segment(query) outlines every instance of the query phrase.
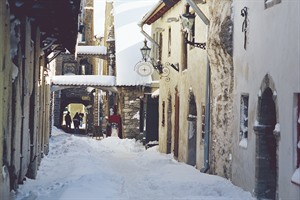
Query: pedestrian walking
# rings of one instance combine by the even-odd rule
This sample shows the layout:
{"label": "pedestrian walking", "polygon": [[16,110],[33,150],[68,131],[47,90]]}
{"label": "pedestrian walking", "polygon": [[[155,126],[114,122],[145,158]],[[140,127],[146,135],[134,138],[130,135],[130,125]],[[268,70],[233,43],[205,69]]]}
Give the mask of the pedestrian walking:
{"label": "pedestrian walking", "polygon": [[79,129],[80,121],[80,117],[78,113],[77,111],[73,118],[74,130],[74,134],[79,134]]}
{"label": "pedestrian walking", "polygon": [[71,120],[72,122],[69,110],[65,116],[66,127],[69,131],[71,128]]}

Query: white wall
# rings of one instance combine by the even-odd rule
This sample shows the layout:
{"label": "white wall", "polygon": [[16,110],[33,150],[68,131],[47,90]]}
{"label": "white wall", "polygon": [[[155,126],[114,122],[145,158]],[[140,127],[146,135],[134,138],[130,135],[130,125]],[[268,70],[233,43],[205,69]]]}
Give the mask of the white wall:
{"label": "white wall", "polygon": [[[278,190],[280,199],[299,199],[300,193],[300,187],[292,184],[290,180],[296,166],[295,159],[296,145],[295,130],[293,130],[295,121],[293,114],[295,105],[294,100],[294,94],[300,92],[300,28],[299,23],[300,17],[300,5],[299,1],[282,0],[282,2],[269,8],[265,9],[264,5],[264,1],[249,1],[233,0],[233,7],[234,31],[234,62],[235,92],[235,109],[234,109],[236,120],[233,147],[233,163],[232,167],[233,175],[233,182],[249,191],[253,191],[254,187],[255,169],[255,134],[253,130],[253,126],[256,119],[259,88],[265,75],[269,74],[274,81],[277,94],[278,112],[278,122],[280,125],[280,136],[278,152],[279,173]],[[249,95],[248,145],[246,149],[239,146],[239,137],[240,95],[247,92]],[[242,25],[244,18],[240,15],[241,11],[245,6],[248,7],[249,28],[247,37],[248,41],[246,50],[243,48],[244,44],[244,33],[242,33]]]}
{"label": "white wall", "polygon": [[145,77],[139,76],[134,69],[135,65],[142,60],[142,56],[140,50],[144,44],[143,42],[145,38],[141,33],[141,29],[138,25],[144,15],[157,1],[155,0],[145,0],[141,1],[137,0],[128,0],[124,1],[114,0],[114,7],[115,35],[116,55],[117,77],[117,85],[125,85],[129,86],[136,85],[143,85],[151,83],[151,76]]}

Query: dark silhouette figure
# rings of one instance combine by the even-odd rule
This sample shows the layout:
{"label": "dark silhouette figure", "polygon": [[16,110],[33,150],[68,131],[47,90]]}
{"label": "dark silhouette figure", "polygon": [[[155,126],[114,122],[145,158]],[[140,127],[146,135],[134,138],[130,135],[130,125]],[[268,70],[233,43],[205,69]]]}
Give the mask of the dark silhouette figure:
{"label": "dark silhouette figure", "polygon": [[67,129],[71,129],[71,118],[69,110],[65,116],[66,127]]}
{"label": "dark silhouette figure", "polygon": [[74,134],[79,134],[79,129],[80,121],[80,117],[78,113],[77,111],[73,118],[74,130]]}

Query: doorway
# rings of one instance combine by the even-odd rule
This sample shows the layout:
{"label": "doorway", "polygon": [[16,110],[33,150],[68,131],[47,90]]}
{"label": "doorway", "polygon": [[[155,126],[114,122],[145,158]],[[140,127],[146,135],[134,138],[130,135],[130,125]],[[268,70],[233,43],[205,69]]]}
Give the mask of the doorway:
{"label": "doorway", "polygon": [[189,111],[187,119],[188,119],[188,147],[187,164],[194,166],[196,165],[196,153],[197,129],[197,108],[195,100],[195,97],[193,93],[190,93],[189,102]]}
{"label": "doorway", "polygon": [[172,100],[171,95],[169,95],[168,100],[167,117],[167,152],[165,153],[169,154],[171,153],[172,139]]}
{"label": "doorway", "polygon": [[277,163],[277,150],[278,146],[276,138],[273,132],[275,128],[276,122],[276,105],[273,98],[273,91],[268,86],[263,92],[261,98],[259,99],[258,112],[258,124],[254,128],[256,135],[256,158],[255,181],[255,194],[258,199],[276,199],[277,183],[277,172],[278,168]]}
{"label": "doorway", "polygon": [[179,115],[180,101],[178,91],[176,87],[175,98],[175,115],[174,132],[174,156],[177,160],[179,153]]}

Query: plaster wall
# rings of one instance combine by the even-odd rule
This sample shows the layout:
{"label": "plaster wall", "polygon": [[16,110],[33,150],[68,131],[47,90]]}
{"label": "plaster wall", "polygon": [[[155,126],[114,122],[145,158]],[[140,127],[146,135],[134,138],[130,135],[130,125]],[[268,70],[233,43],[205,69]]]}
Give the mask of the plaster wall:
{"label": "plaster wall", "polygon": [[[183,33],[181,29],[181,23],[180,21],[168,23],[166,22],[168,18],[177,17],[185,12],[185,1],[180,1],[152,25],[152,31],[161,30],[160,27],[163,28],[162,61],[165,67],[167,63],[170,63],[179,66],[179,72],[168,66],[170,73],[167,79],[163,77],[160,80],[159,111],[160,115],[159,120],[160,124],[159,129],[159,147],[161,152],[167,152],[167,134],[168,126],[166,122],[163,127],[161,123],[163,116],[161,115],[165,115],[165,121],[167,121],[168,103],[169,96],[171,96],[172,102],[172,145],[171,149],[174,150],[174,132],[175,118],[175,114],[174,110],[176,90],[178,90],[179,100],[179,144],[178,161],[187,162],[188,154],[188,132],[189,97],[192,92],[195,96],[197,111],[196,150],[196,164],[198,168],[203,168],[203,152],[202,129],[201,106],[205,104],[205,94],[206,68],[207,56],[206,51],[189,45],[185,46]],[[196,16],[195,23],[195,42],[206,42],[206,32],[207,28],[200,18]],[[171,29],[171,53],[168,54],[169,29]],[[200,6],[204,13],[208,15],[208,6],[202,3]],[[163,112],[162,103],[165,102],[164,114]],[[187,49],[187,53],[185,52],[185,48]]]}
{"label": "plaster wall", "polygon": [[[295,94],[300,92],[300,51],[299,46],[300,40],[299,33],[300,27],[299,23],[300,9],[299,1],[285,1],[265,9],[264,2],[252,1],[237,1],[233,0],[234,32],[234,62],[235,70],[234,74],[235,78],[234,88],[236,92],[234,96],[234,121],[239,122],[240,111],[239,104],[241,94],[249,94],[248,144],[246,149],[239,146],[239,123],[234,123],[233,136],[233,150],[232,179],[235,184],[244,188],[251,192],[255,186],[254,173],[255,175],[255,143],[256,137],[253,130],[254,123],[257,118],[258,95],[263,92],[260,88],[264,77],[267,73],[271,77],[274,83],[274,94],[276,98],[277,122],[280,126],[280,137],[278,141],[278,199],[299,199],[300,193],[300,187],[291,183],[291,178],[296,166],[296,128],[295,130],[296,119],[295,115],[296,99]],[[244,18],[239,14],[245,6],[248,7],[248,19],[247,48],[244,50],[244,33],[241,31]]]}

